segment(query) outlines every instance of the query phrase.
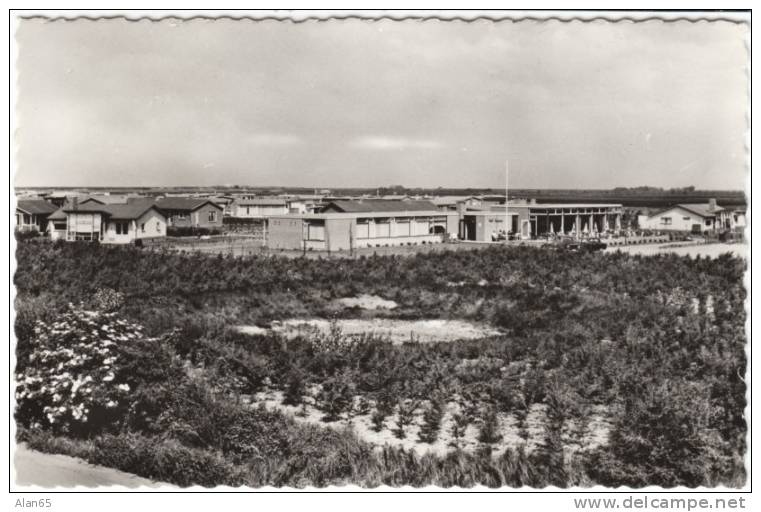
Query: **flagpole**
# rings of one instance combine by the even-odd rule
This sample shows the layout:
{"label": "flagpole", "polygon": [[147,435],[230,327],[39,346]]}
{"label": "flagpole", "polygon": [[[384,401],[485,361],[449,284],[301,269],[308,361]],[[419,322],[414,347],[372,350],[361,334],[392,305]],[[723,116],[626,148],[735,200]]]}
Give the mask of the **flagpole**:
{"label": "flagpole", "polygon": [[508,196],[509,162],[506,158],[505,167],[505,241],[507,241],[509,237],[508,234],[510,230],[509,227],[508,202],[509,204]]}

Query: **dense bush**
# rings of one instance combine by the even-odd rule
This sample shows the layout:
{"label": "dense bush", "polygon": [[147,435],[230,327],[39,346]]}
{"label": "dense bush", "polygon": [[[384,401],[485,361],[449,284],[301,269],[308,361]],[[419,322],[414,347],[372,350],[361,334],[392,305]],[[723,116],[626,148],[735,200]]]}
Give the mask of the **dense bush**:
{"label": "dense bush", "polygon": [[44,425],[57,431],[74,433],[91,432],[111,428],[123,414],[129,400],[131,388],[126,380],[116,344],[127,344],[144,337],[139,326],[120,319],[114,314],[87,310],[71,305],[56,321],[49,324],[38,320],[22,372],[16,375],[17,384],[16,399],[18,403],[17,420],[27,426]]}

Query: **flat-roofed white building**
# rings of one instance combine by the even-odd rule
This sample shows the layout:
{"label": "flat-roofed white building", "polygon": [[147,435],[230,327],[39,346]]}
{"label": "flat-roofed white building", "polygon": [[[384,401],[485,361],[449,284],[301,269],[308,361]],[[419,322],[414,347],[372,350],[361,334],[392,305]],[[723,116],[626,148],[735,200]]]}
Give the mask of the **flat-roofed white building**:
{"label": "flat-roofed white building", "polygon": [[274,215],[281,215],[290,213],[288,203],[285,199],[277,197],[262,197],[258,198],[236,200],[231,206],[231,216],[239,218],[265,218]]}
{"label": "flat-roofed white building", "polygon": [[460,237],[465,240],[478,241],[489,241],[497,239],[500,235],[506,233],[526,239],[552,234],[563,235],[592,236],[621,230],[622,204],[566,203],[541,203],[521,201],[508,203],[507,210],[504,204],[475,208],[468,208],[461,211]]}
{"label": "flat-roofed white building", "polygon": [[459,214],[455,212],[444,212],[437,210],[436,206],[426,201],[405,201],[364,200],[360,201],[338,201],[328,204],[320,214],[294,214],[270,217],[268,226],[267,245],[274,249],[337,251],[360,248],[441,243],[451,234],[457,234]]}

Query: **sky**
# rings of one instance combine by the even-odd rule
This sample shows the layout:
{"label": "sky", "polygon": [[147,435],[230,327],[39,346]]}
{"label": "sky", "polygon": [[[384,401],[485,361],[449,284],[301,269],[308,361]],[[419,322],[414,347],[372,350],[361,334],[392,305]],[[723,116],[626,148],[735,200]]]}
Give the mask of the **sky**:
{"label": "sky", "polygon": [[336,187],[504,187],[506,159],[511,188],[604,188],[641,186],[743,189],[747,170],[745,143],[748,113],[746,25],[724,22],[682,22],[440,21],[344,20],[292,22],[239,20],[52,21],[23,19],[17,32],[16,186],[157,186],[222,185]]}

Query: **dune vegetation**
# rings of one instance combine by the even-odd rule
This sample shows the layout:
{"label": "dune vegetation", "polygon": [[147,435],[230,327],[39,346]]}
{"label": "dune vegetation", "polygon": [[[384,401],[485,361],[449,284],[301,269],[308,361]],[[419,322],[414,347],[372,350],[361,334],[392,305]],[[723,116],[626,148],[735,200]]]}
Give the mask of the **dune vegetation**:
{"label": "dune vegetation", "polygon": [[[741,486],[745,482],[746,408],[745,261],[728,254],[714,259],[581,253],[530,247],[497,247],[476,251],[453,251],[407,257],[375,256],[352,259],[309,259],[257,256],[242,258],[162,253],[84,243],[43,243],[29,241],[18,243],[16,276],[16,416],[19,439],[42,451],[64,453],[147,477],[179,485],[284,486],[375,485],[502,486]],[[494,336],[436,343],[394,342],[374,334],[346,335],[338,327],[330,332],[287,337],[267,328],[275,322],[301,318],[457,319],[493,328]],[[337,300],[370,295],[396,304],[393,308],[346,307]],[[380,445],[353,428],[361,419],[371,431],[400,441]],[[606,428],[598,433],[590,419],[602,415]],[[243,324],[263,327],[252,335],[235,328]],[[277,396],[276,408],[256,398]],[[443,448],[426,452],[410,445]]]}

